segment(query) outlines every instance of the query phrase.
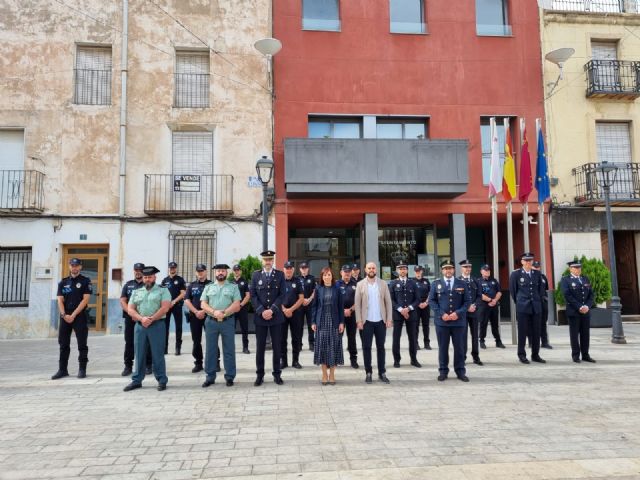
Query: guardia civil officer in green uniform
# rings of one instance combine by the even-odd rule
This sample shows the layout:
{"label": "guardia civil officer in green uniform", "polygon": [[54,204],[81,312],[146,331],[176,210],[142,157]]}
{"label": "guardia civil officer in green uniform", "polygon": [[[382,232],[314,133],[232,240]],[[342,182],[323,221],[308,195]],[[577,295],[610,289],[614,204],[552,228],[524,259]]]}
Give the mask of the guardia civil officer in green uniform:
{"label": "guardia civil officer in green uniform", "polygon": [[146,345],[148,340],[152,353],[153,372],[158,382],[157,390],[162,391],[166,389],[167,380],[164,353],[166,335],[164,318],[171,307],[171,295],[168,289],[156,284],[156,275],[159,271],[155,266],[147,266],[142,270],[144,286],[133,291],[128,306],[128,313],[136,323],[134,333],[135,369],[131,383],[125,387],[124,392],[140,388],[145,377]]}
{"label": "guardia civil officer in green uniform", "polygon": [[201,387],[206,388],[215,383],[218,352],[218,345],[219,337],[222,337],[223,360],[226,384],[229,387],[233,385],[236,374],[235,347],[235,318],[234,314],[240,310],[241,295],[238,286],[226,280],[229,268],[228,264],[217,264],[213,266],[215,281],[206,286],[201,296],[201,307],[207,314],[205,325],[206,348],[205,357],[205,367],[206,379]]}
{"label": "guardia civil officer in green uniform", "polygon": [[68,376],[68,362],[70,354],[70,345],[71,333],[75,332],[79,353],[79,363],[78,378],[86,378],[86,366],[88,362],[88,348],[87,344],[88,330],[88,321],[86,310],[92,290],[91,280],[87,277],[80,274],[82,263],[77,257],[69,260],[70,275],[58,283],[57,301],[60,318],[58,329],[58,342],[60,347],[59,364],[59,369],[50,379],[55,380]]}

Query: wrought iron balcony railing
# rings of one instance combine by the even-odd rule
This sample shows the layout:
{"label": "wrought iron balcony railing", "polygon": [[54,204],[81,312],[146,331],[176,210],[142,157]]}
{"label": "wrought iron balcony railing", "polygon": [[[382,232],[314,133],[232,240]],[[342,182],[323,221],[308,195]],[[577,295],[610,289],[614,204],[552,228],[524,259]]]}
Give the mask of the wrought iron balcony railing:
{"label": "wrought iron balcony railing", "polygon": [[[616,179],[610,190],[610,200],[612,205],[640,205],[640,179],[639,164],[635,163],[614,163],[618,168]],[[597,163],[588,163],[572,169],[572,174],[575,179],[576,195],[575,200],[575,204],[581,206],[600,206],[605,204],[604,190],[598,183],[596,168],[599,164]]]}
{"label": "wrought iron balcony railing", "polygon": [[144,210],[148,215],[179,216],[216,216],[233,214],[233,175],[198,175],[146,174],[145,179],[145,197]]}
{"label": "wrought iron balcony railing", "polygon": [[636,0],[542,0],[543,7],[548,10],[561,11],[587,12],[590,13],[638,13],[640,1]]}
{"label": "wrought iron balcony railing", "polygon": [[41,213],[44,211],[44,174],[38,171],[32,170],[0,170],[0,212],[5,213],[26,213],[30,214]]}
{"label": "wrought iron balcony railing", "polygon": [[594,98],[637,98],[640,94],[640,62],[634,61],[604,60],[591,60],[585,64],[584,68],[586,73],[587,81],[587,97]]}

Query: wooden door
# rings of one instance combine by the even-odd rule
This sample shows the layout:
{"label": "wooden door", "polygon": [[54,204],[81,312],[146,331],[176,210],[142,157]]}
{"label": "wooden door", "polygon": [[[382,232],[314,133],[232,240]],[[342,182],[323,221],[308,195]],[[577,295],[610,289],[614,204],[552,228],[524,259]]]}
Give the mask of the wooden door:
{"label": "wooden door", "polygon": [[619,293],[621,299],[623,315],[633,315],[640,314],[640,299],[638,293],[638,283],[636,261],[636,251],[633,231],[614,231],[614,240]]}

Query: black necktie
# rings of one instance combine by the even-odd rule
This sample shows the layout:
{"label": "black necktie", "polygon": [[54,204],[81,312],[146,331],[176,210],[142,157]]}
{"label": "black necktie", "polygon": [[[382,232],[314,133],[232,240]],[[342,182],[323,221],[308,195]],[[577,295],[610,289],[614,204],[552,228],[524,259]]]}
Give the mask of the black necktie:
{"label": "black necktie", "polygon": [[447,289],[450,290],[451,290],[451,281],[449,280],[447,280]]}

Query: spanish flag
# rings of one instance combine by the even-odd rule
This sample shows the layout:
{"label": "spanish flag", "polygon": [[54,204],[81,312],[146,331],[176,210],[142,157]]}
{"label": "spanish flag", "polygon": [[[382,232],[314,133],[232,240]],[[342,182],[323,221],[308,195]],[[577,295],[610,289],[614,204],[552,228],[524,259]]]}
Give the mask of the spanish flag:
{"label": "spanish flag", "polygon": [[510,202],[516,195],[515,163],[512,154],[513,149],[512,144],[510,130],[508,127],[505,133],[506,142],[505,143],[505,155],[503,171],[503,187],[502,191],[505,202]]}

